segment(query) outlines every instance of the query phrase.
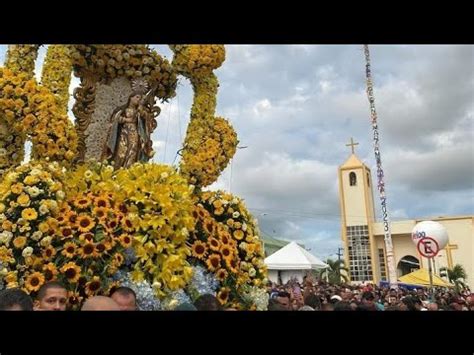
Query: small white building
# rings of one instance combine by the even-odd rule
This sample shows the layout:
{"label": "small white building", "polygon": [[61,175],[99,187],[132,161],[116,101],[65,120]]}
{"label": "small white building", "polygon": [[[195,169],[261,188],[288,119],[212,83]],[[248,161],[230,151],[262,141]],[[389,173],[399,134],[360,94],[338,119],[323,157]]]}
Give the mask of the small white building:
{"label": "small white building", "polygon": [[283,284],[287,283],[290,279],[295,278],[300,282],[302,282],[304,277],[309,271],[328,267],[328,265],[301,247],[296,242],[292,242],[287,245],[273,254],[267,257],[264,261],[268,269],[268,277],[270,281]]}

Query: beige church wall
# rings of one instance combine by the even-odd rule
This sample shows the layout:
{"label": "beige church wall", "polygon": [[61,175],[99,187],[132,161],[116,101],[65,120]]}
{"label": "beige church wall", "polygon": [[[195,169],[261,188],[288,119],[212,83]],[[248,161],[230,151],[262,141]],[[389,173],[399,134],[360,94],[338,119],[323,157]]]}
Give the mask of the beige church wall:
{"label": "beige church wall", "polygon": [[[345,209],[346,225],[348,226],[363,225],[367,225],[365,198],[364,194],[363,181],[364,176],[361,167],[356,169],[344,170],[341,173],[344,192],[343,201]],[[350,186],[349,181],[349,176],[350,172],[354,172],[356,174],[357,182],[357,186]],[[356,213],[352,211],[360,211]]]}

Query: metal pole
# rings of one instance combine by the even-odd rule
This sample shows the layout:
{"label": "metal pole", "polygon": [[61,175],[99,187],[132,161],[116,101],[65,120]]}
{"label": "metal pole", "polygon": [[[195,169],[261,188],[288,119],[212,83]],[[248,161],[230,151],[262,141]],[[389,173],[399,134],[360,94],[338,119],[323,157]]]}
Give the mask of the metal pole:
{"label": "metal pole", "polygon": [[428,258],[429,273],[430,291],[430,299],[433,300],[433,284],[432,267],[432,258]]}

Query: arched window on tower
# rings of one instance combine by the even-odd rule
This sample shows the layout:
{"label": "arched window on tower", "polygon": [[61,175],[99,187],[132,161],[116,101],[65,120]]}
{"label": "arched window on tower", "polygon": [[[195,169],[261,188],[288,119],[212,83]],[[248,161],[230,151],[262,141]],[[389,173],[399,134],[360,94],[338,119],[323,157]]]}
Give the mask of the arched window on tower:
{"label": "arched window on tower", "polygon": [[367,173],[367,184],[369,188],[370,186],[370,176],[368,171]]}
{"label": "arched window on tower", "polygon": [[350,182],[350,186],[356,186],[357,182],[356,174],[354,172],[350,172],[349,177]]}

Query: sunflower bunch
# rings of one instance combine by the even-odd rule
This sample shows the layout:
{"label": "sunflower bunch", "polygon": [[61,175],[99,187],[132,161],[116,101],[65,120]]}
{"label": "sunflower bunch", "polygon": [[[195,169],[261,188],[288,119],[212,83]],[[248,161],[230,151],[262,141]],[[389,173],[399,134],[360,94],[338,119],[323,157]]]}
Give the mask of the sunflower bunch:
{"label": "sunflower bunch", "polygon": [[199,203],[196,205],[194,215],[198,221],[195,231],[192,235],[191,244],[194,260],[205,264],[209,270],[215,272],[217,278],[222,284],[217,296],[222,304],[247,309],[252,307],[242,296],[241,288],[250,286],[261,287],[266,278],[267,274],[263,261],[264,257],[262,245],[258,235],[257,225],[240,199],[230,194],[220,191],[214,192],[206,191],[201,194]]}
{"label": "sunflower bunch", "polygon": [[69,47],[64,45],[49,45],[43,66],[42,73],[41,84],[48,89],[55,96],[58,108],[62,114],[67,114],[69,98],[69,88],[71,79],[72,65],[69,53]]}
{"label": "sunflower bunch", "polygon": [[191,76],[196,77],[205,76],[221,66],[225,59],[225,49],[224,45],[171,45],[170,48],[174,51],[173,65],[181,74],[189,77]]}
{"label": "sunflower bunch", "polygon": [[124,203],[112,193],[86,191],[71,197],[60,206],[60,213],[55,219],[56,224],[54,231],[58,246],[52,261],[58,270],[57,278],[65,284],[70,293],[69,302],[74,305],[80,303],[84,297],[88,297],[100,294],[107,294],[112,286],[111,277],[123,266],[125,250],[131,247],[133,238],[134,225],[132,220],[128,214],[128,210]]}
{"label": "sunflower bunch", "polygon": [[32,142],[32,156],[36,159],[44,159],[66,163],[71,163],[75,155],[77,144],[77,136],[74,128],[67,116],[60,113],[56,104],[55,97],[48,89],[36,85],[34,79],[27,80],[27,73],[16,74],[6,68],[0,68],[0,112],[13,132],[13,142],[16,136],[24,137],[28,136]]}
{"label": "sunflower bunch", "polygon": [[4,278],[7,288],[16,287],[21,287],[28,293],[37,291],[42,284],[53,277],[55,266],[50,262],[56,251],[53,245],[56,241],[55,236],[55,217],[59,211],[58,201],[64,199],[63,182],[63,172],[58,163],[48,163],[31,162],[8,171],[0,184],[0,263],[6,266],[7,272]]}
{"label": "sunflower bunch", "polygon": [[76,75],[82,76],[82,72],[86,72],[90,75],[100,78],[113,79],[117,77],[124,76],[130,79],[139,78],[143,78],[148,82],[151,87],[157,85],[156,95],[163,100],[167,100],[174,97],[177,83],[176,73],[170,63],[153,50],[145,45],[74,45],[70,47],[73,66]]}
{"label": "sunflower bunch", "polygon": [[194,229],[195,221],[192,215],[193,204],[192,195],[192,186],[171,167],[162,165],[137,163],[128,169],[121,169],[116,172],[116,181],[119,185],[125,202],[131,212],[136,218],[136,226],[134,234],[133,246],[137,260],[133,268],[132,278],[136,283],[145,280],[151,284],[157,296],[161,298],[170,292],[184,288],[192,276],[192,269],[186,258],[191,254],[189,247],[186,243],[189,233]]}

